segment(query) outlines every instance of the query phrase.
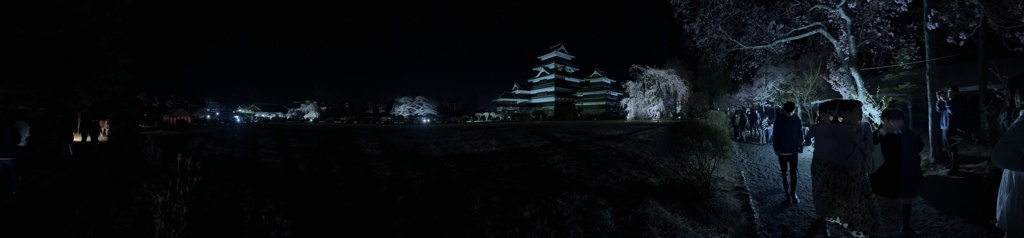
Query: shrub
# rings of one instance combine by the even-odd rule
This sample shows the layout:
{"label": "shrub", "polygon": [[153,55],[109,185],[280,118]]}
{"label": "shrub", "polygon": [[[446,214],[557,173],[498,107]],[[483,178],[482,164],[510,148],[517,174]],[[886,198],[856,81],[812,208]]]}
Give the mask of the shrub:
{"label": "shrub", "polygon": [[693,195],[699,198],[709,198],[714,195],[714,190],[719,180],[714,176],[722,162],[732,156],[733,144],[727,132],[722,125],[716,122],[716,117],[724,117],[724,113],[716,113],[708,113],[706,117],[684,120],[670,126],[670,141],[672,145],[670,151],[671,155],[682,162],[680,170],[684,179],[693,186]]}
{"label": "shrub", "polygon": [[149,193],[154,209],[152,213],[156,237],[180,237],[184,235],[187,228],[190,215],[189,213],[193,196],[192,192],[201,178],[199,174],[199,163],[190,156],[179,154],[169,169],[173,170],[165,185],[161,183],[146,183],[144,186]]}
{"label": "shrub", "polygon": [[715,110],[706,110],[699,113],[691,114],[693,119],[704,121],[712,125],[717,126],[721,128],[727,132],[731,127],[731,121],[729,116],[726,112]]}

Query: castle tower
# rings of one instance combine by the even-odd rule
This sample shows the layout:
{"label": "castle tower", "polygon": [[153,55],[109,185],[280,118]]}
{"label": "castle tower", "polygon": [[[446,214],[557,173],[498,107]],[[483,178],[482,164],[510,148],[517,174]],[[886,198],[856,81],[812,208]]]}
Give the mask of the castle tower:
{"label": "castle tower", "polygon": [[537,73],[534,77],[529,79],[528,82],[531,86],[528,92],[530,100],[532,104],[532,111],[540,110],[544,111],[550,116],[557,115],[561,115],[575,108],[575,102],[577,98],[576,93],[580,88],[580,79],[573,76],[579,69],[572,65],[571,61],[575,56],[569,54],[563,44],[560,43],[550,47],[548,52],[537,57],[542,63],[532,69]]}
{"label": "castle tower", "polygon": [[623,93],[617,89],[613,85],[616,81],[604,75],[603,71],[596,69],[581,81],[582,89],[576,92],[578,99],[575,103],[576,108],[580,109],[582,114],[603,115],[601,114],[610,113],[614,114],[619,109],[618,102],[623,98]]}
{"label": "castle tower", "polygon": [[623,94],[613,86],[616,81],[605,76],[600,70],[596,70],[583,80],[575,75],[579,73],[579,68],[573,65],[571,61],[575,57],[568,52],[562,42],[549,47],[547,52],[536,57],[542,62],[533,68],[536,74],[524,83],[515,83],[510,91],[504,92],[493,100],[496,104],[496,111],[507,115],[522,114],[533,116],[541,112],[547,117],[556,116],[563,116],[570,112],[585,114],[601,115],[609,112],[614,113]]}

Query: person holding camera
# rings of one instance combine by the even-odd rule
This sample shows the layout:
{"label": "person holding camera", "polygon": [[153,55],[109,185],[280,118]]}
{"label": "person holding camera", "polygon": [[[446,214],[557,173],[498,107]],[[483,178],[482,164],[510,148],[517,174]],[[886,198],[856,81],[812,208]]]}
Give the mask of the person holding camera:
{"label": "person holding camera", "polygon": [[945,160],[936,160],[937,162],[944,163],[949,170],[946,174],[951,176],[958,173],[959,167],[957,159],[958,155],[957,143],[960,141],[960,137],[956,137],[958,128],[960,129],[966,115],[966,101],[958,96],[959,91],[957,86],[950,86],[944,95],[941,91],[936,93],[937,101],[935,107],[937,112],[941,113],[940,122],[940,128],[942,131],[942,137],[943,147],[947,156]]}

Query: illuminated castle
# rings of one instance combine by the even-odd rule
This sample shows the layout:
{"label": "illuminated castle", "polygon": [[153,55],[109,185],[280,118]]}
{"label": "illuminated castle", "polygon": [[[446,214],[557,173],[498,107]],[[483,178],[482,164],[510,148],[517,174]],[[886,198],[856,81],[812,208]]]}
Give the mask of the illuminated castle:
{"label": "illuminated castle", "polygon": [[496,111],[506,115],[523,114],[534,115],[541,112],[547,116],[561,116],[570,113],[597,115],[606,115],[613,114],[620,110],[618,104],[622,97],[622,91],[615,88],[615,81],[605,76],[602,71],[596,69],[585,77],[578,77],[579,68],[572,65],[571,61],[575,56],[568,53],[563,44],[560,43],[550,47],[548,52],[537,57],[542,63],[533,69],[537,74],[523,83],[514,83],[511,91],[506,91],[493,100],[496,104]]}

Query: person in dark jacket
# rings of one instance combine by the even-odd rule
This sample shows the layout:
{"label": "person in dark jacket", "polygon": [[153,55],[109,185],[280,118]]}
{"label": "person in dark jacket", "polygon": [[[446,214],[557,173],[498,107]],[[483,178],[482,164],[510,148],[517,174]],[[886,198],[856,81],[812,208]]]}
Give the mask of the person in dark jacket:
{"label": "person in dark jacket", "polygon": [[802,152],[803,138],[802,122],[799,116],[794,115],[795,105],[793,102],[786,102],[783,107],[782,115],[776,117],[772,129],[775,135],[772,139],[772,144],[776,155],[778,156],[784,191],[787,198],[787,202],[794,204],[799,203],[799,199],[796,192],[798,177],[797,170],[798,154]]}
{"label": "person in dark jacket", "polygon": [[881,167],[869,176],[874,193],[884,198],[900,199],[902,204],[901,216],[902,215],[901,231],[902,235],[916,235],[910,223],[913,200],[918,196],[917,189],[923,182],[923,174],[920,166],[921,158],[920,154],[925,146],[923,140],[912,131],[903,128],[905,114],[899,109],[886,109],[881,113],[882,124],[873,134],[874,142],[880,145],[885,161]]}
{"label": "person in dark jacket", "polygon": [[937,96],[938,99],[935,106],[937,112],[941,113],[940,122],[940,128],[942,131],[943,147],[947,154],[946,166],[949,170],[946,175],[953,175],[957,173],[959,168],[957,159],[958,155],[957,143],[961,140],[956,138],[957,130],[960,129],[967,115],[967,103],[965,99],[958,97],[958,87],[954,86],[949,86],[946,96],[940,93]]}

